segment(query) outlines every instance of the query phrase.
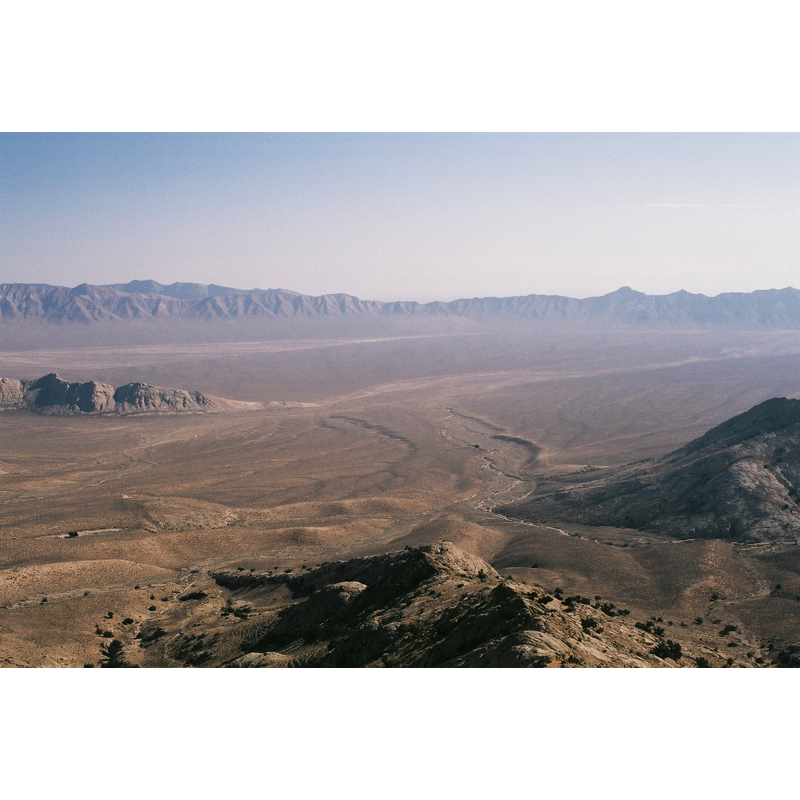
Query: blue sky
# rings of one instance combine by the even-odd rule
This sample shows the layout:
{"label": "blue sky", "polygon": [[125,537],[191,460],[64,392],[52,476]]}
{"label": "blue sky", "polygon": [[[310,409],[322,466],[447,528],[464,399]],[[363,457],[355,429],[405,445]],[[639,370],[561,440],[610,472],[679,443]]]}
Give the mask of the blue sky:
{"label": "blue sky", "polygon": [[372,299],[453,299],[459,297],[540,293],[590,296],[628,285],[651,294],[683,289],[711,294],[800,284],[800,135],[785,134],[1,134],[0,139],[0,282],[107,283],[149,278],[163,282],[190,281],[253,288],[281,287],[312,294],[341,291]]}

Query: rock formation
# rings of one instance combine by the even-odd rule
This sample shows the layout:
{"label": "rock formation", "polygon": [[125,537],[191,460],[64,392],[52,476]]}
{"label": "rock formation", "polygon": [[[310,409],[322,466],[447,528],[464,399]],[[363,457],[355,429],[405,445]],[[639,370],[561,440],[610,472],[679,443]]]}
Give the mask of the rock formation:
{"label": "rock formation", "polygon": [[164,413],[194,411],[211,412],[234,408],[248,408],[260,407],[259,403],[246,403],[226,400],[197,392],[157,387],[138,382],[116,387],[96,381],[81,383],[65,381],[54,372],[32,381],[0,378],[0,410],[13,409],[28,409],[51,415],[84,413],[89,414],[103,414]]}

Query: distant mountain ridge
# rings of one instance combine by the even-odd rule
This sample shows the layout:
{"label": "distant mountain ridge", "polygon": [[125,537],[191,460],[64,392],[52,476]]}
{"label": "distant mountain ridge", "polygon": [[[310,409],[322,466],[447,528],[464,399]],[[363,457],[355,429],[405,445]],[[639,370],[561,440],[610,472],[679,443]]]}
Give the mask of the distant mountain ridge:
{"label": "distant mountain ridge", "polygon": [[554,295],[532,295],[502,298],[490,297],[421,303],[414,301],[366,301],[347,294],[306,295],[283,289],[241,290],[229,287],[189,283],[161,284],[150,279],[122,284],[100,285],[82,284],[73,288],[39,284],[0,284],[0,320],[7,322],[35,321],[56,323],[154,319],[185,319],[189,320],[392,317],[446,317],[483,322],[522,322],[582,326],[603,326],[665,329],[685,329],[800,330],[800,291],[793,288],[760,290],[749,293],[725,293],[713,297],[681,291],[666,295],[647,295],[626,287],[602,296],[580,299]]}

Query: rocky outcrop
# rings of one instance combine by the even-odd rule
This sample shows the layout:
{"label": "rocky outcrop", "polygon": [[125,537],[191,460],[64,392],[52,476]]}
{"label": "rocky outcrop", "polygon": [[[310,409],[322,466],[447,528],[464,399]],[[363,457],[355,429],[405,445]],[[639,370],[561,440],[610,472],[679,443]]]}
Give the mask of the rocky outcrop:
{"label": "rocky outcrop", "polygon": [[157,387],[142,383],[133,383],[118,387],[96,381],[81,383],[65,381],[54,372],[32,381],[0,378],[0,410],[13,409],[26,409],[48,414],[113,414],[200,412],[220,411],[231,408],[261,407],[259,403],[244,403],[216,398],[197,392]]}
{"label": "rocky outcrop", "polygon": [[62,379],[56,373],[51,373],[27,384],[24,391],[24,405],[38,410],[62,410],[66,412],[100,413],[114,410],[114,387],[95,381],[83,383],[71,383]]}
{"label": "rocky outcrop", "polygon": [[190,411],[206,411],[215,409],[215,403],[211,398],[199,392],[171,389],[152,386],[138,382],[121,386],[114,391],[113,398],[116,411],[120,413]]}
{"label": "rocky outcrop", "polygon": [[560,520],[589,524],[648,530],[678,538],[731,538],[750,541],[800,541],[800,400],[774,397],[715,427],[692,442],[658,460],[624,467],[573,488],[558,488],[526,502],[496,509],[503,514],[536,522]]}

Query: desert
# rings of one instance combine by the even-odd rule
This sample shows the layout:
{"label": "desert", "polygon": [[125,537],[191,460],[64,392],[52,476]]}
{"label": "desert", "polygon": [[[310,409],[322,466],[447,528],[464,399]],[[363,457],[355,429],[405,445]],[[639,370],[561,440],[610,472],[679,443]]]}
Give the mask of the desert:
{"label": "desert", "polygon": [[[503,313],[464,312],[418,313],[355,302],[337,305],[296,296],[291,313],[204,320],[202,338],[183,307],[153,322],[86,312],[78,318],[18,319],[18,303],[0,324],[4,408],[0,418],[0,658],[5,666],[565,666],[757,667],[794,665],[800,636],[800,529],[786,501],[798,484],[793,465],[795,400],[784,399],[790,420],[777,431],[761,425],[748,455],[754,465],[783,480],[781,491],[727,508],[738,524],[702,529],[659,478],[662,460],[704,436],[723,446],[710,432],[765,402],[799,396],[800,331],[785,316],[737,314],[706,320],[640,318],[617,308],[613,318],[558,326],[527,313],[532,303],[502,302]],[[662,488],[657,503],[643,490],[623,511],[603,513],[596,495],[621,497],[615,486],[641,474]],[[81,405],[75,398],[106,397],[130,386],[171,388],[160,404]],[[49,378],[46,411],[20,399],[44,377]],[[87,298],[107,296],[82,286],[57,295],[92,310]],[[172,295],[135,294],[136,306],[159,309]],[[246,308],[244,292],[227,294],[227,307]],[[742,460],[738,451],[716,467],[716,474]],[[666,306],[633,293],[637,308]],[[162,284],[140,280],[133,288],[161,292]],[[724,518],[711,504],[703,520]],[[749,447],[743,433],[730,447]],[[755,300],[743,295],[737,309]]]}

